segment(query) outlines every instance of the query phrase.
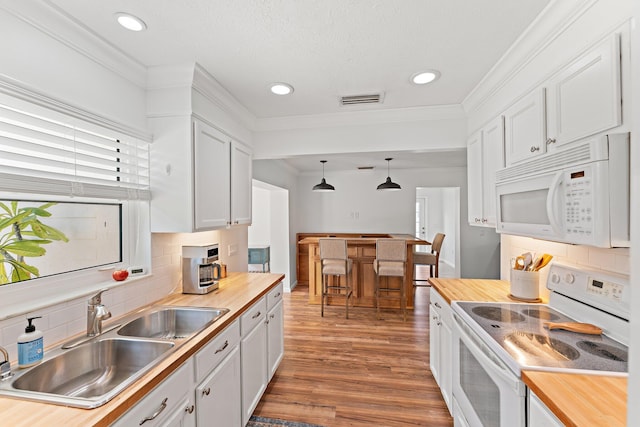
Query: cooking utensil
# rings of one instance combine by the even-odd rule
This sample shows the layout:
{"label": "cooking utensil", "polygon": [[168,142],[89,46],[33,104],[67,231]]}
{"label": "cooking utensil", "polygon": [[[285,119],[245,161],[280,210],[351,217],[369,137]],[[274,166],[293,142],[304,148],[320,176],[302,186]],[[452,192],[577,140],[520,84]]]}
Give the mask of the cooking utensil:
{"label": "cooking utensil", "polygon": [[541,263],[543,258],[541,254],[534,259],[529,266],[528,265],[527,271],[536,271],[536,269]]}
{"label": "cooking utensil", "polygon": [[530,266],[532,262],[533,258],[533,255],[529,252],[527,252],[522,255],[524,258],[524,266],[523,270],[527,270]]}
{"label": "cooking utensil", "polygon": [[515,260],[514,267],[515,270],[524,270],[525,266],[525,261],[523,256],[517,256]]}
{"label": "cooking utensil", "polygon": [[538,271],[545,267],[551,260],[553,257],[554,256],[545,253],[545,254],[542,255],[542,259],[540,263],[537,267],[535,267],[534,271]]}
{"label": "cooking utensil", "polygon": [[559,329],[586,334],[597,335],[602,335],[602,329],[592,324],[587,323],[575,322],[561,322],[557,323],[551,322],[546,322],[542,325],[550,330]]}

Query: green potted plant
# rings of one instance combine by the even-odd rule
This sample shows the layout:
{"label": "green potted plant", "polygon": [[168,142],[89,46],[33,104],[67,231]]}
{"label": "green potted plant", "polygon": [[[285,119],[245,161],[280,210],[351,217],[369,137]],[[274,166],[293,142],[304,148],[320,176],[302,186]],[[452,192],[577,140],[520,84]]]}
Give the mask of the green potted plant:
{"label": "green potted plant", "polygon": [[37,268],[25,262],[25,257],[39,257],[45,255],[46,249],[42,246],[55,241],[61,241],[68,242],[68,238],[60,231],[41,222],[39,218],[49,217],[53,215],[47,210],[57,203],[51,202],[38,206],[24,207],[18,207],[18,201],[11,201],[6,203],[0,202],[0,285],[26,280],[40,275]]}

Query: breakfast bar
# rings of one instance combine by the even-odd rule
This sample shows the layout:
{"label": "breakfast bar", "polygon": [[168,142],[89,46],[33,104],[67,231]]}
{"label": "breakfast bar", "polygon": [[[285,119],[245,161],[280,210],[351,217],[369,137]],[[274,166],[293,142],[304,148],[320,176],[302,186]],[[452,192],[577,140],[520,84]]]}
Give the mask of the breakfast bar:
{"label": "breakfast bar", "polygon": [[[309,233],[305,234],[298,234],[298,279],[301,284],[301,278],[307,278],[309,287],[309,304],[321,304],[322,282],[318,239],[326,237],[346,238],[348,255],[353,264],[350,280],[353,287],[353,296],[351,300],[354,306],[361,307],[375,307],[375,276],[373,266],[376,255],[376,241],[380,238],[391,238],[405,240],[407,245],[407,260],[404,281],[406,285],[406,306],[412,309],[414,298],[412,282],[413,249],[415,245],[431,245],[428,241],[422,240],[408,234],[378,234],[372,233],[366,234],[344,233]],[[382,307],[396,308],[400,307],[400,301],[385,300],[380,302]],[[399,278],[389,278],[389,287],[399,289],[402,282]],[[329,299],[330,304],[344,304],[344,296],[336,296]]]}

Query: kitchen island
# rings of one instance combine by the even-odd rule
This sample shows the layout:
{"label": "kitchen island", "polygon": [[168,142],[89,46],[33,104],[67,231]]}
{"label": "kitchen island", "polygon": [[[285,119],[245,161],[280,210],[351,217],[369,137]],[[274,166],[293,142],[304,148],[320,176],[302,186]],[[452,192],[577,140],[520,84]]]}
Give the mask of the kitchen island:
{"label": "kitchen island", "polygon": [[[268,274],[230,273],[229,277],[220,280],[219,289],[206,295],[189,295],[178,293],[170,295],[153,305],[208,307],[224,307],[231,310],[218,321],[207,327],[181,346],[178,350],[171,354],[130,386],[125,389],[109,402],[95,409],[81,409],[14,398],[0,397],[0,425],[16,427],[25,426],[109,426],[183,365],[233,322],[240,317],[255,303],[262,299],[283,280],[284,274]],[[114,323],[118,323],[119,319],[115,319],[105,324],[105,328]]]}
{"label": "kitchen island", "polygon": [[[373,268],[373,264],[376,257],[376,240],[380,238],[391,238],[405,240],[407,245],[407,266],[405,276],[407,308],[413,308],[414,296],[412,282],[413,249],[415,245],[430,245],[429,242],[407,234],[387,234],[321,233],[299,233],[298,238],[298,275],[299,281],[305,274],[308,279],[310,304],[321,304],[322,282],[318,239],[325,237],[345,238],[347,242],[348,257],[354,261],[350,279],[353,289],[353,294],[351,301],[356,307],[375,307],[375,276]],[[385,300],[381,302],[381,307],[400,308],[400,301]],[[335,296],[329,298],[329,305],[344,305],[344,296]],[[389,287],[399,289],[402,282],[399,278],[391,277],[389,281]],[[342,276],[339,280],[345,280]]]}

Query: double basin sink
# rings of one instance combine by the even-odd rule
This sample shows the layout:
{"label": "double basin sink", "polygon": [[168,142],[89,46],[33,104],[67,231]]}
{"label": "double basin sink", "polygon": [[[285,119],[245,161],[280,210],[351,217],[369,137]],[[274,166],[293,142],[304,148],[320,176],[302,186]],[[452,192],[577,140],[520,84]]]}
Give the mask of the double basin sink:
{"label": "double basin sink", "polygon": [[93,408],[103,405],[150,370],[195,335],[230,311],[226,309],[164,306],[151,308],[127,317],[106,332],[94,338],[80,340],[69,349],[60,348],[47,353],[44,362],[31,368],[14,371],[14,376],[0,383],[0,395],[5,395],[83,408]]}

